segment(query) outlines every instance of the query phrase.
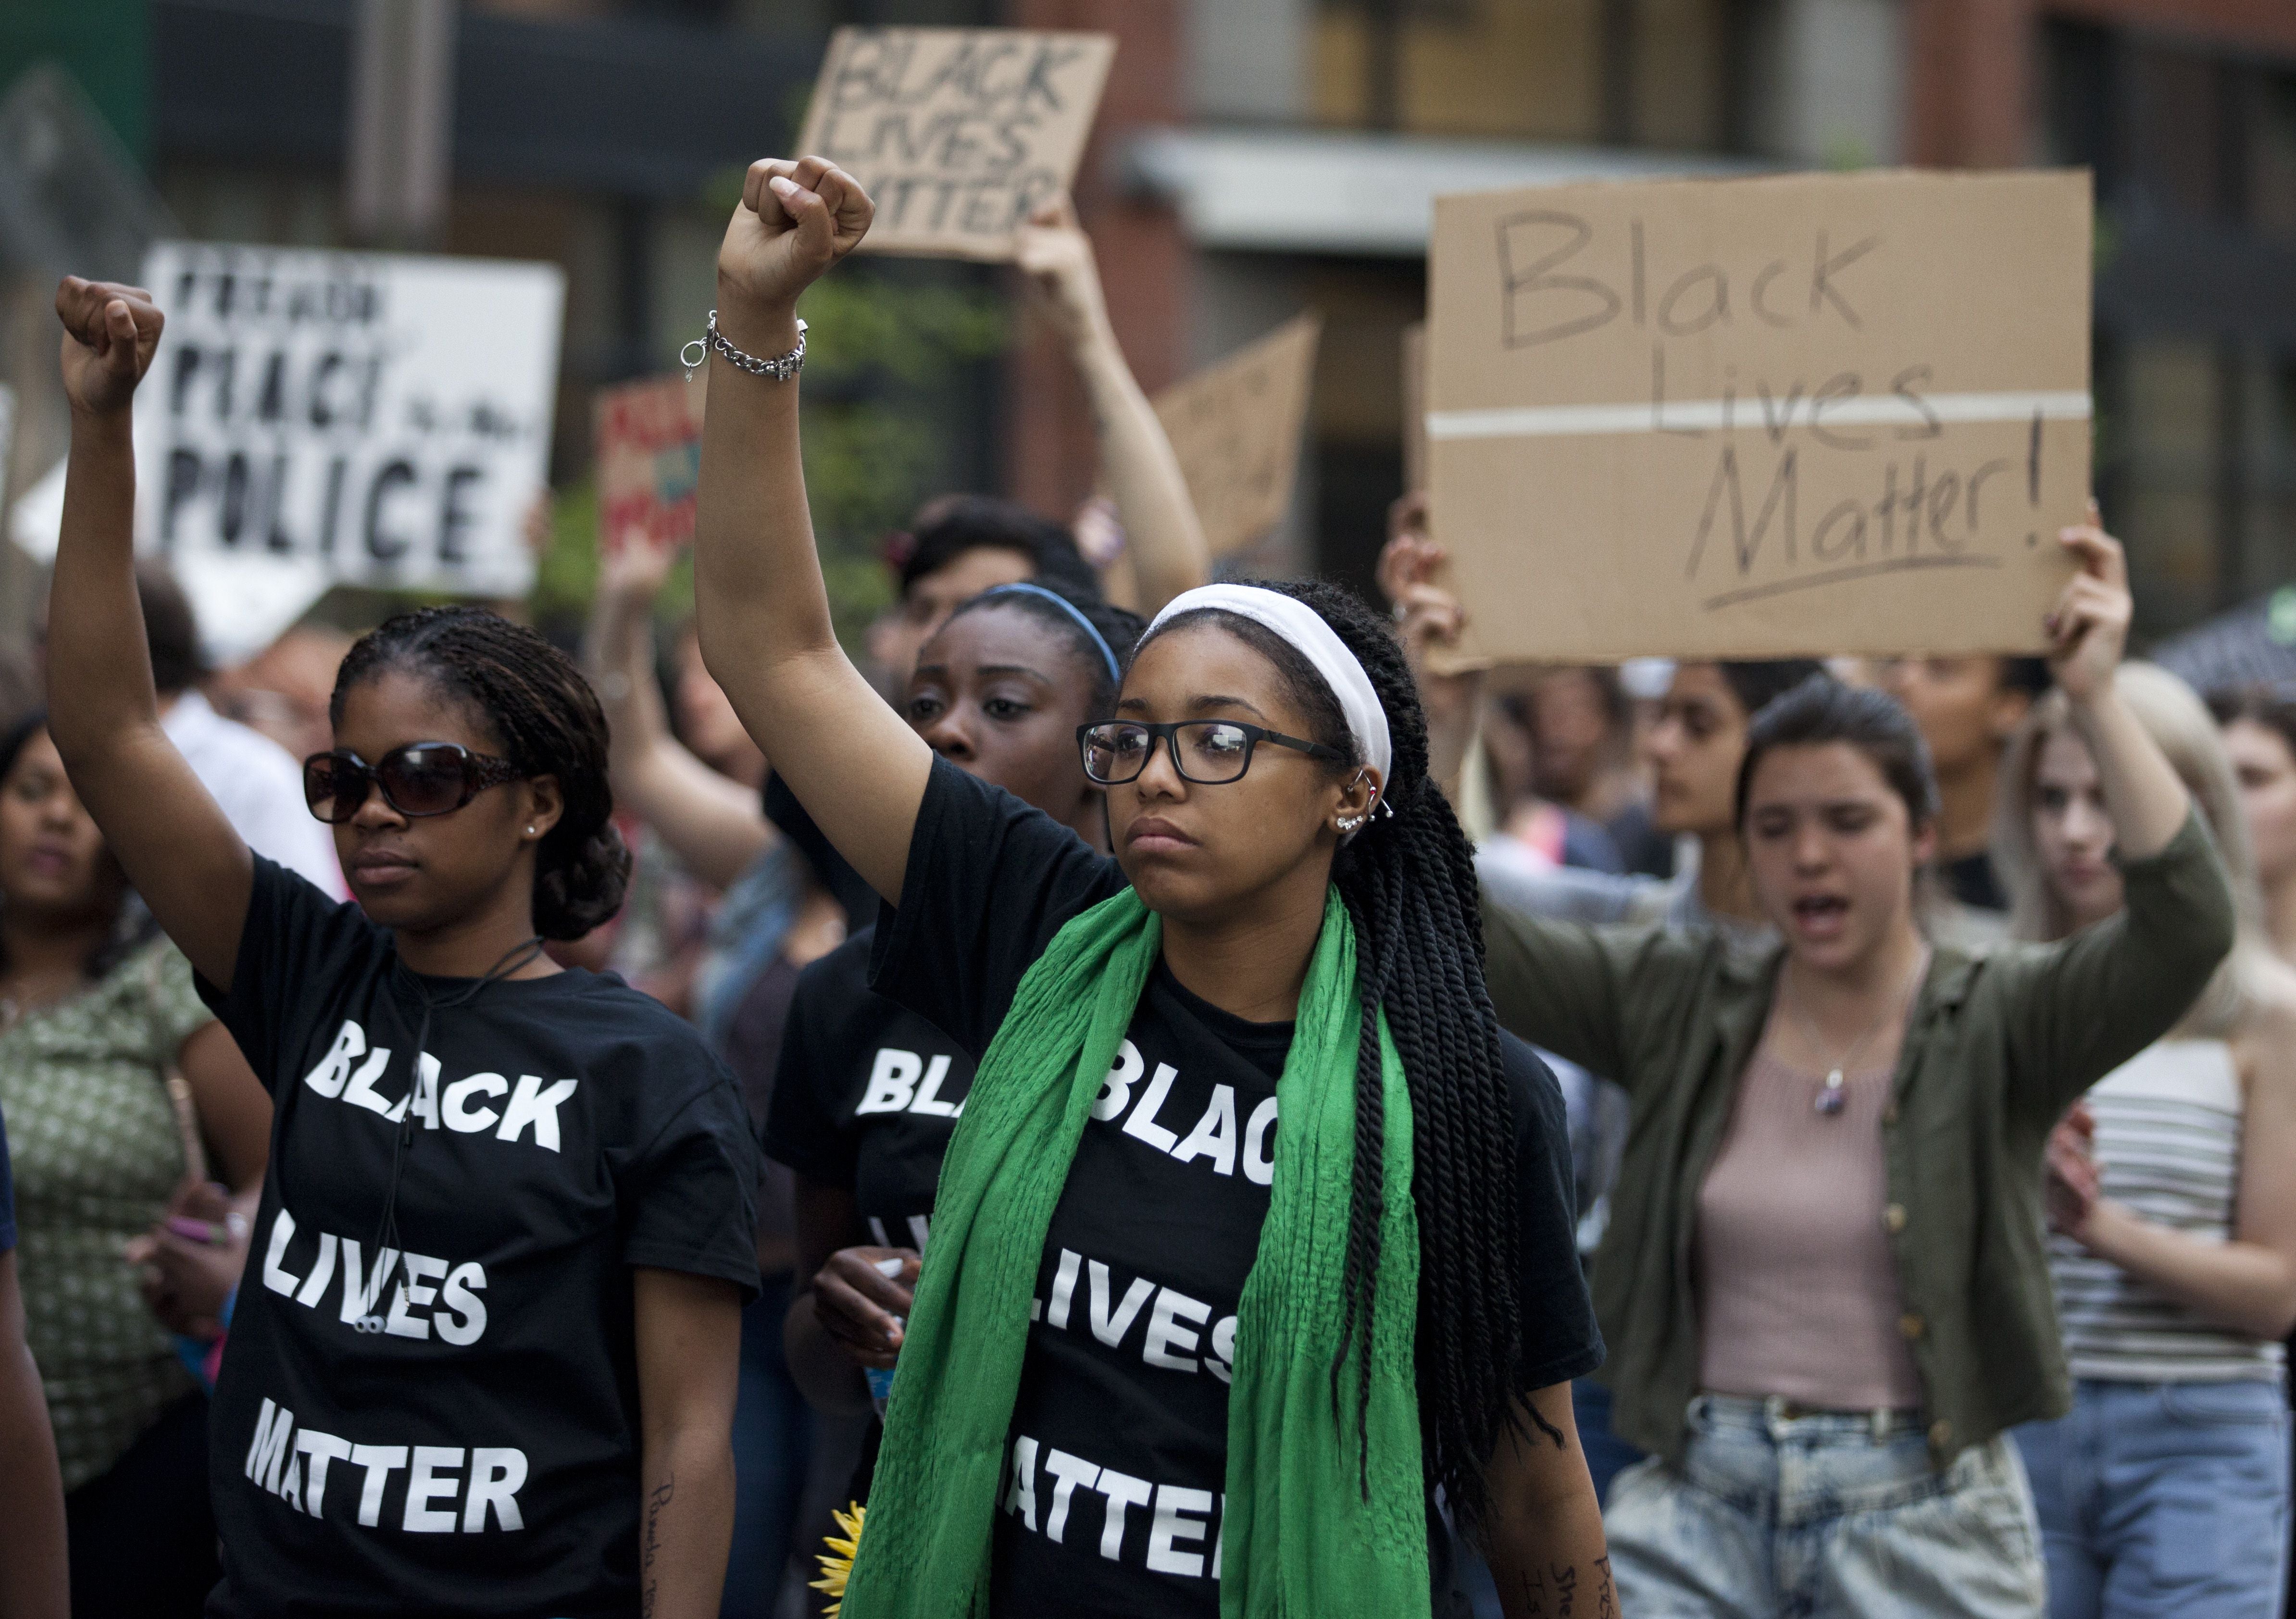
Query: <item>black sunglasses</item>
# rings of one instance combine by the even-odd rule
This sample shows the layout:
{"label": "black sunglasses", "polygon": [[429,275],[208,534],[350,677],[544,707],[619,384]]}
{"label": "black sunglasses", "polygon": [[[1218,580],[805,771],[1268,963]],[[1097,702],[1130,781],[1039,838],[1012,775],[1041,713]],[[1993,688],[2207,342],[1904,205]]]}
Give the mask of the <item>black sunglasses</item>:
{"label": "black sunglasses", "polygon": [[477,754],[455,743],[419,742],[394,749],[372,766],[348,748],[314,754],[304,762],[304,787],[310,811],[320,821],[335,825],[351,821],[366,801],[373,788],[379,786],[386,804],[403,817],[416,818],[447,814],[465,805],[487,788],[522,779],[525,773],[505,760]]}
{"label": "black sunglasses", "polygon": [[1249,724],[1224,721],[1150,723],[1115,721],[1080,725],[1077,733],[1086,778],[1099,785],[1119,785],[1138,779],[1152,757],[1157,739],[1165,739],[1176,769],[1184,781],[1204,785],[1226,784],[1242,779],[1250,767],[1255,747],[1263,742],[1302,752],[1310,756],[1343,765],[1350,762],[1345,755],[1325,745],[1282,734]]}

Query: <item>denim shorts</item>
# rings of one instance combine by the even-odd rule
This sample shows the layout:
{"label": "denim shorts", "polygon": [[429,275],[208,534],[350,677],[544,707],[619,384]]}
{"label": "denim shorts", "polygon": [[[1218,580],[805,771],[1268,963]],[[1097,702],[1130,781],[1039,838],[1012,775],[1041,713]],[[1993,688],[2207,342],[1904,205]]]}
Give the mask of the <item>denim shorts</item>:
{"label": "denim shorts", "polygon": [[2069,1415],[2014,1431],[2031,1479],[2044,1536],[2052,1619],[2124,1619],[2172,1614],[2196,1619],[2276,1619],[2283,1600],[2290,1496],[2289,1418],[2281,1383],[2258,1379],[2160,1384],[2079,1381]]}
{"label": "denim shorts", "polygon": [[1636,1619],[1900,1619],[1908,1615],[1955,1615],[1956,1619],[2038,1619],[2044,1610],[2044,1570],[2031,1499],[2015,1450],[2005,1435],[1964,1451],[1941,1472],[1933,1464],[1919,1414],[1804,1412],[1782,1401],[1702,1394],[1689,1406],[1685,1458],[1677,1467],[1653,1457],[1618,1475],[1603,1517],[1621,1612]]}

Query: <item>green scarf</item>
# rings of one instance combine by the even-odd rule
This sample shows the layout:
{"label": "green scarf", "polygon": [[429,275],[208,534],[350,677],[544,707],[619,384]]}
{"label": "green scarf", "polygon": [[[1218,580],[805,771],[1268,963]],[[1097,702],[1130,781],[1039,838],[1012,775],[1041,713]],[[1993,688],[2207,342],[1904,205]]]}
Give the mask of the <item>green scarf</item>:
{"label": "green scarf", "polygon": [[[1419,1247],[1411,1195],[1412,1116],[1400,1061],[1382,1024],[1383,1215],[1371,1350],[1367,1500],[1359,1474],[1356,1392],[1364,1348],[1352,1347],[1335,1414],[1331,1365],[1341,1336],[1359,1022],[1353,925],[1333,890],[1300,1001],[1295,1034],[1278,1089],[1280,1124],[1268,1212],[1239,1309],[1229,1408],[1226,1502],[1218,1548],[1223,1619],[1393,1618],[1430,1612],[1427,1521],[1413,1360]],[[941,1170],[930,1244],[902,1350],[860,1549],[842,1610],[848,1619],[969,1619],[987,1613],[990,1539],[1044,1244],[1082,1131],[1129,1025],[1160,943],[1159,921],[1129,889],[1069,922],[1027,975],[979,1070]]]}

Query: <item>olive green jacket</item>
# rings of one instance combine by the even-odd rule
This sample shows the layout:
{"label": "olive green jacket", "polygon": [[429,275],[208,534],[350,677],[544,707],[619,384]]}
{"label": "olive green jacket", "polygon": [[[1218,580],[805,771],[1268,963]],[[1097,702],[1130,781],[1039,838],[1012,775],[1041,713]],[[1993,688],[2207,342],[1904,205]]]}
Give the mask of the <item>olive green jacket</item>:
{"label": "olive green jacket", "polygon": [[[2042,1149],[2054,1123],[2094,1082],[2165,1034],[2189,1008],[2234,942],[2234,901],[2213,846],[2195,815],[2156,856],[2124,863],[2126,911],[2060,944],[2000,944],[1979,955],[1938,947],[1908,1023],[1883,1124],[1889,1204],[1884,1210],[1937,1463],[2020,1422],[2062,1414],[2070,1391],[2046,1264],[2042,1211]],[[1552,922],[1498,908],[1485,899],[1488,979],[1501,1023],[1518,1034],[1623,1084],[1635,1111],[1592,1279],[1619,1435],[1649,1451],[1679,1460],[1686,1406],[1697,1390],[1700,1331],[1690,1263],[1699,1192],[1722,1140],[1736,1087],[1766,1023],[1784,951],[1734,953],[1711,932]]]}

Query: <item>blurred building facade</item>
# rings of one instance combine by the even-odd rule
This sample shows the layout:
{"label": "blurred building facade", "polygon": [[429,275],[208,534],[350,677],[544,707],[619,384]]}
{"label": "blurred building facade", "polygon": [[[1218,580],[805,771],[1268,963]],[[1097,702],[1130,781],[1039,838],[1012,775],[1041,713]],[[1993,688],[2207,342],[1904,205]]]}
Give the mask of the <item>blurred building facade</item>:
{"label": "blurred building facade", "polygon": [[[2099,492],[2136,554],[2145,630],[2159,634],[2296,576],[2296,8],[2286,0],[12,0],[0,10],[0,90],[37,61],[62,61],[144,174],[169,227],[199,237],[329,245],[350,240],[344,180],[361,15],[431,4],[450,16],[449,191],[427,241],[443,251],[557,260],[570,276],[554,478],[584,473],[592,388],[665,368],[708,309],[728,175],[788,140],[829,29],[841,23],[989,23],[1110,30],[1121,43],[1100,127],[1078,186],[1121,341],[1152,391],[1311,307],[1326,318],[1302,487],[1290,524],[1255,560],[1365,578],[1400,472],[1399,333],[1423,310],[1426,200],[1439,192],[1563,179],[1802,166],[2087,164],[2098,176]],[[1088,416],[1058,354],[1023,324],[1013,354],[948,408],[943,474],[951,485],[1004,488],[1063,516],[1093,483]],[[0,364],[53,369],[53,339],[38,331],[37,265],[0,312]],[[13,482],[53,457],[28,408]]]}

